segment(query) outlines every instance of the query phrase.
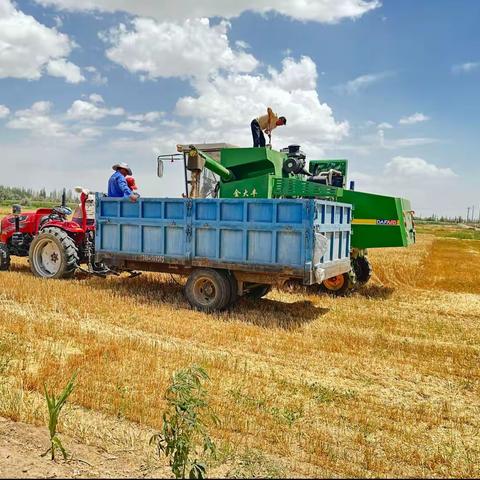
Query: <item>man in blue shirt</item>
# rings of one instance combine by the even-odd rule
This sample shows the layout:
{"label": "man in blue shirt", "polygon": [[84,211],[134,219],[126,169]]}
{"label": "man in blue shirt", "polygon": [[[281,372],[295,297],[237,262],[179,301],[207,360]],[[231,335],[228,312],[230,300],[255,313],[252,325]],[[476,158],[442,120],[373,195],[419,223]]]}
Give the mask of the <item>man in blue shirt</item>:
{"label": "man in blue shirt", "polygon": [[108,184],[108,197],[125,198],[129,198],[132,202],[136,202],[139,196],[131,190],[128,185],[125,177],[128,175],[132,175],[132,171],[129,166],[125,163],[119,163],[112,166],[112,168],[115,172],[110,178]]}

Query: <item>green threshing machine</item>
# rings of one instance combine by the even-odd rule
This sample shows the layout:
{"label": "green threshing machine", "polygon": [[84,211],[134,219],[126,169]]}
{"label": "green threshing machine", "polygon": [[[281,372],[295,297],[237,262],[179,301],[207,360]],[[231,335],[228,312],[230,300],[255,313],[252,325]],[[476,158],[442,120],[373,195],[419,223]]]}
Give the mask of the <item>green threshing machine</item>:
{"label": "green threshing machine", "polygon": [[323,287],[332,293],[341,294],[356,285],[366,283],[371,275],[371,267],[367,255],[368,248],[405,247],[415,242],[415,230],[410,202],[405,199],[355,191],[353,181],[346,189],[348,160],[309,160],[307,169],[306,157],[297,144],[278,151],[269,148],[239,148],[224,144],[199,144],[195,145],[177,145],[177,154],[158,156],[158,175],[163,175],[163,160],[183,160],[185,175],[185,196],[197,198],[209,196],[223,198],[317,198],[350,203],[353,207],[351,250],[352,270],[348,273],[324,281]]}

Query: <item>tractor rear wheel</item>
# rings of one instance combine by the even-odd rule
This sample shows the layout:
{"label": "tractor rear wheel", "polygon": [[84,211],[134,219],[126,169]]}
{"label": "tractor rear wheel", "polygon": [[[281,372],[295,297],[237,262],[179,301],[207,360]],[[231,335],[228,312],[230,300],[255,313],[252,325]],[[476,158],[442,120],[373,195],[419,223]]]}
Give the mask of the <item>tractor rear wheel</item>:
{"label": "tractor rear wheel", "polygon": [[72,238],[64,231],[58,228],[53,227],[49,227],[42,230],[34,239],[31,244],[29,251],[29,260],[31,270],[35,276],[43,278],[72,278],[79,263],[79,255],[77,246]]}
{"label": "tractor rear wheel", "polygon": [[7,245],[3,244],[0,244],[0,271],[8,271],[10,267],[10,253],[8,248]]}
{"label": "tractor rear wheel", "polygon": [[356,281],[357,285],[363,285],[367,283],[371,277],[372,273],[372,268],[370,262],[366,256],[357,256],[352,262],[353,269],[355,273]]}
{"label": "tractor rear wheel", "polygon": [[232,296],[232,284],[228,273],[218,270],[205,268],[201,268],[193,271],[188,278],[185,288],[185,295],[191,306],[199,310],[207,312],[219,311],[225,309],[230,303]]}
{"label": "tractor rear wheel", "polygon": [[349,288],[350,282],[349,273],[344,273],[339,275],[338,275],[325,280],[322,283],[322,288],[328,293],[336,296],[340,296],[345,295]]}

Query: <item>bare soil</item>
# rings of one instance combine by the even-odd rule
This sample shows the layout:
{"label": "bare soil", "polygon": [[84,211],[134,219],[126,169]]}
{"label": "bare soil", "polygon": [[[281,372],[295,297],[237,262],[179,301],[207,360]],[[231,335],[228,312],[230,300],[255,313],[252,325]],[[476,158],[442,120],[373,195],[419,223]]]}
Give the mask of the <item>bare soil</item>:
{"label": "bare soil", "polygon": [[89,446],[78,442],[66,435],[61,436],[62,442],[67,450],[75,452],[74,456],[65,461],[61,454],[57,454],[56,460],[52,462],[50,454],[42,457],[40,453],[46,451],[49,445],[48,428],[38,427],[0,417],[0,478],[97,478],[168,477],[168,469],[148,469],[123,453],[121,456],[107,453],[93,446]]}

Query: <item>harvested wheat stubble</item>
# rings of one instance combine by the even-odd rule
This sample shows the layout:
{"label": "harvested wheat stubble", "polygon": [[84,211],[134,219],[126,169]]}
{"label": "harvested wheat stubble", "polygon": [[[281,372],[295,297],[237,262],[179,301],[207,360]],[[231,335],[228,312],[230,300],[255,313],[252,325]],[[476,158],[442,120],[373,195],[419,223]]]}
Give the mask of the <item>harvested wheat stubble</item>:
{"label": "harvested wheat stubble", "polygon": [[179,286],[167,276],[149,274],[130,280],[124,278],[45,281],[32,277],[24,261],[15,260],[12,273],[0,273],[0,416],[45,426],[45,409],[42,394],[43,382],[59,390],[75,369],[81,370],[60,428],[76,441],[110,452],[129,451],[126,461],[133,476],[141,465],[158,468],[147,439],[160,425],[164,391],[174,371],[195,363],[205,366],[212,380],[209,388],[212,406],[223,422],[210,430],[223,452],[210,471],[214,475],[241,474],[312,476],[477,476],[480,472],[480,378],[479,359],[480,286],[477,273],[480,267],[480,242],[438,237],[419,234],[417,244],[410,248],[372,251],[370,256],[376,273],[372,282],[349,297],[337,299],[300,290],[289,293],[275,290],[258,302],[243,300],[231,311],[211,316],[190,310]]}

